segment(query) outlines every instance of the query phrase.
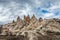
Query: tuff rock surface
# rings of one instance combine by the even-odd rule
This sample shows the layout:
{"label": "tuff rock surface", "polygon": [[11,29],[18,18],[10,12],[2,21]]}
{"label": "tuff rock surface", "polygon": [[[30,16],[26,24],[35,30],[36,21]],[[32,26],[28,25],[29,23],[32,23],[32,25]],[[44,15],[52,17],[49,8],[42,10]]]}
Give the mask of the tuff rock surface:
{"label": "tuff rock surface", "polygon": [[[22,19],[18,16],[17,20],[15,22],[13,19],[12,23],[10,23],[3,25],[0,26],[0,35],[5,35],[14,37],[15,38],[8,39],[8,36],[6,40],[60,40],[60,19],[55,18],[49,19],[44,19],[40,18],[38,19],[33,15],[30,19],[29,14],[28,16],[24,16],[24,19]],[[15,35],[15,37],[13,36],[11,35]],[[22,35],[22,36],[21,37],[21,35]],[[0,38],[1,38],[1,37],[0,36]],[[9,38],[10,38],[10,37],[9,36]]]}

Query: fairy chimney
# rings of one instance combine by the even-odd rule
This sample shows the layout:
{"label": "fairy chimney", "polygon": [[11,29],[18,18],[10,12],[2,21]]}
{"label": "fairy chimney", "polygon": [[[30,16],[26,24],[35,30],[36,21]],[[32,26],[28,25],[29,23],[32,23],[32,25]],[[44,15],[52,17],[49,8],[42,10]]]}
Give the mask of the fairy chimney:
{"label": "fairy chimney", "polygon": [[31,22],[32,22],[37,20],[34,14],[31,18]]}
{"label": "fairy chimney", "polygon": [[30,21],[30,19],[29,14],[28,16],[24,16],[24,21],[25,23],[29,23]]}
{"label": "fairy chimney", "polygon": [[19,15],[17,19],[17,24],[20,25],[22,25],[23,21],[22,23],[22,19],[20,19]]}
{"label": "fairy chimney", "polygon": [[39,21],[40,22],[44,21],[43,20],[40,16]]}
{"label": "fairy chimney", "polygon": [[17,20],[17,22],[20,22],[20,17],[18,15]]}
{"label": "fairy chimney", "polygon": [[12,22],[13,23],[15,23],[14,19]]}

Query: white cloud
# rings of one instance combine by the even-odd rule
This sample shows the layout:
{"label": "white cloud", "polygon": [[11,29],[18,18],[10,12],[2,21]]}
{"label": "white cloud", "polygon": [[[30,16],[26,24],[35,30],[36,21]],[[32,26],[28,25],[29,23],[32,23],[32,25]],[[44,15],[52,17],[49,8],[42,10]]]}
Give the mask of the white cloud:
{"label": "white cloud", "polygon": [[[0,3],[1,4],[0,7],[0,21],[6,22],[4,21],[10,21],[14,19],[16,19],[17,16],[20,16],[22,19],[23,15],[28,15],[28,13],[31,17],[34,13],[38,19],[38,17],[41,17],[46,18],[50,18],[54,17],[59,18],[60,16],[59,15],[57,16],[56,17],[54,13],[59,12],[60,13],[59,9],[60,11],[59,7],[60,9],[60,4],[59,3],[60,1],[59,0],[55,1],[57,0],[8,0],[10,1],[7,0],[3,3],[4,2]],[[45,14],[41,12],[42,9],[45,10],[49,11],[49,13],[45,13]],[[8,2],[9,2],[9,3],[8,4]],[[34,9],[35,8],[37,9]]]}
{"label": "white cloud", "polygon": [[4,7],[5,6],[0,7],[0,11],[1,9],[0,14],[1,18],[0,16],[0,21],[10,21],[14,19],[16,19],[17,16],[20,16],[22,19],[23,15],[28,15],[29,13],[30,11],[31,13],[31,6],[27,5],[29,4],[21,5],[24,7],[20,7],[22,6],[14,2],[10,2],[12,3],[9,3],[9,5]]}
{"label": "white cloud", "polygon": [[[60,1],[58,2],[55,0],[56,1],[51,4],[53,5],[47,8],[41,8],[49,11],[49,13],[42,14],[44,15],[44,18],[60,18],[60,4],[59,3]],[[55,13],[56,13],[56,14],[55,15]],[[58,15],[57,16],[57,14],[58,14]]]}
{"label": "white cloud", "polygon": [[44,13],[44,18],[52,18],[54,15],[54,13],[46,13],[45,15]]}
{"label": "white cloud", "polygon": [[7,17],[0,17],[0,21],[4,21],[7,20]]}

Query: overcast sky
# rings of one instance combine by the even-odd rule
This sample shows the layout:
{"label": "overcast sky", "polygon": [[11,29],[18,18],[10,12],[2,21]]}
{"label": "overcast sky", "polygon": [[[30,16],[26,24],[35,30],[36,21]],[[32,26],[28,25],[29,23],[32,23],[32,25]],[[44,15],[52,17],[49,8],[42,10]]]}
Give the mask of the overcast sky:
{"label": "overcast sky", "polygon": [[3,23],[9,22],[13,20],[14,19],[15,20],[17,16],[20,16],[22,19],[24,15],[28,15],[32,16],[34,13],[36,17],[39,18],[39,17],[46,18],[60,18],[60,0],[0,0],[0,24]]}

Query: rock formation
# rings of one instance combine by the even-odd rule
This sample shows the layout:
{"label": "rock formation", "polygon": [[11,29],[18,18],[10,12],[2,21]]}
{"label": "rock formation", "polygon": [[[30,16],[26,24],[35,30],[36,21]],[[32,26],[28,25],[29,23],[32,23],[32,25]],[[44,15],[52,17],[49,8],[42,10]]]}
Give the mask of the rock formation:
{"label": "rock formation", "polygon": [[[42,18],[37,19],[34,15],[30,18],[29,15],[28,16],[24,16],[24,19],[23,20],[18,16],[16,21],[13,20],[12,23],[8,23],[8,24],[3,25],[0,27],[0,35],[9,35],[10,36],[10,35],[15,35],[17,37],[17,39],[14,39],[14,40],[17,40],[18,39],[18,40],[60,40],[60,19],[57,19],[57,18],[52,18],[52,19],[42,19]],[[20,38],[22,38],[22,39],[19,39],[19,36],[20,36]],[[25,38],[22,38],[22,36]],[[13,40],[12,38],[11,40]],[[23,35],[21,36],[21,35]]]}
{"label": "rock formation", "polygon": [[29,24],[30,20],[29,14],[28,16],[24,16],[24,22],[27,24]]}

